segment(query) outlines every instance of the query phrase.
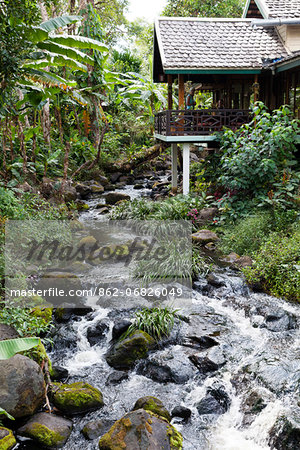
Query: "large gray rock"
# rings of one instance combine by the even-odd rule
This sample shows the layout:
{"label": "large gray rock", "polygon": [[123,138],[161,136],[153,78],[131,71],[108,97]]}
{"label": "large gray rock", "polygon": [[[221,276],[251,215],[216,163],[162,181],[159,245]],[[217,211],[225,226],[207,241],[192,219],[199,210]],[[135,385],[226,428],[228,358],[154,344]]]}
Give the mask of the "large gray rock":
{"label": "large gray rock", "polygon": [[10,414],[16,418],[24,417],[33,414],[41,405],[44,399],[45,393],[45,386],[43,374],[38,364],[32,360],[25,356],[19,354],[7,360],[0,360],[0,405]]}
{"label": "large gray rock", "polygon": [[119,201],[130,200],[130,196],[124,193],[116,192],[111,192],[104,195],[106,202],[106,203],[112,205],[118,202]]}
{"label": "large gray rock", "polygon": [[111,346],[106,355],[106,359],[109,365],[117,369],[127,369],[132,367],[136,361],[145,357],[150,349],[154,347],[155,341],[151,336],[146,333],[142,331],[138,330],[131,333],[124,339]]}
{"label": "large gray rock", "polygon": [[[278,419],[276,423],[270,432],[270,438],[269,442],[270,448],[278,450],[295,450],[300,448],[300,421],[299,417],[287,417],[283,416]],[[297,410],[298,414],[299,414],[299,409]]]}
{"label": "large gray rock", "polygon": [[218,208],[214,207],[210,208],[205,208],[201,210],[200,211],[198,215],[199,219],[198,221],[203,224],[205,224],[213,221],[213,220],[219,213],[219,212]]}
{"label": "large gray rock", "polygon": [[226,361],[223,351],[218,347],[214,347],[207,352],[205,352],[198,354],[194,354],[189,357],[192,362],[198,369],[200,373],[206,375],[219,369],[224,365],[225,365]]}
{"label": "large gray rock", "polygon": [[123,448],[133,450],[143,450],[147,449],[152,450],[178,450],[182,449],[182,436],[166,419],[159,417],[144,409],[140,409],[129,413],[115,423],[112,427],[99,441],[99,449],[104,450],[114,450]]}
{"label": "large gray rock", "polygon": [[72,421],[57,416],[53,414],[40,413],[33,416],[25,425],[18,429],[18,435],[30,438],[44,447],[52,449],[60,448],[64,446],[70,435],[72,430]]}
{"label": "large gray rock", "polygon": [[0,323],[0,341],[10,339],[18,338],[20,337],[16,330],[12,327],[3,323]]}
{"label": "large gray rock", "polygon": [[64,189],[63,193],[64,199],[66,203],[73,201],[75,201],[77,198],[77,192],[75,188],[67,185],[67,186],[64,187]]}
{"label": "large gray rock", "polygon": [[269,331],[276,332],[280,332],[285,331],[296,328],[296,321],[295,317],[288,313],[282,308],[270,308],[267,312],[265,318],[265,323],[261,326],[266,327]]}
{"label": "large gray rock", "polygon": [[81,199],[85,200],[90,196],[92,191],[90,187],[90,186],[87,185],[82,183],[77,183],[75,187],[75,188],[77,192],[80,196]]}
{"label": "large gray rock", "polygon": [[101,419],[103,420],[94,420],[89,422],[85,424],[82,430],[82,433],[86,439],[91,440],[93,440],[99,437],[105,433],[110,429],[113,424],[112,420]]}
{"label": "large gray rock", "polygon": [[188,357],[188,352],[184,348],[175,346],[154,353],[146,360],[139,365],[137,372],[159,383],[166,383],[185,384],[190,379],[197,375],[197,370],[191,363]]}
{"label": "large gray rock", "polygon": [[212,387],[208,388],[206,396],[200,400],[200,402],[196,405],[199,415],[220,415],[225,413],[230,407],[231,401],[223,386]]}

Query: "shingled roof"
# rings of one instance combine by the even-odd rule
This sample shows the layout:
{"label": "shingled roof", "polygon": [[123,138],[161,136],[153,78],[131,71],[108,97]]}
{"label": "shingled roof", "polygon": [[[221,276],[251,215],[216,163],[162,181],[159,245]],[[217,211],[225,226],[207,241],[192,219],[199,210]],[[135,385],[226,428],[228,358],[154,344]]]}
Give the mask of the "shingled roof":
{"label": "shingled roof", "polygon": [[265,5],[268,14],[268,18],[278,18],[282,19],[295,18],[300,18],[300,0],[258,0],[258,3]]}
{"label": "shingled roof", "polygon": [[175,18],[163,17],[157,19],[155,27],[159,51],[164,71],[168,70],[183,69],[197,70],[208,69],[232,69],[236,70],[261,69],[265,61],[289,56],[274,28],[253,28],[249,19],[227,19]]}

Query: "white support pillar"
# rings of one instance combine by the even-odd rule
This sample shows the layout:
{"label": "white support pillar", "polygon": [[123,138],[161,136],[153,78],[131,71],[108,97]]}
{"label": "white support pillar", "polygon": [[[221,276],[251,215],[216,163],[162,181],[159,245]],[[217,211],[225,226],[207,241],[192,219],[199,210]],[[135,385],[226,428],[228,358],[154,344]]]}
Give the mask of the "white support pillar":
{"label": "white support pillar", "polygon": [[189,192],[190,172],[190,144],[188,143],[184,143],[183,146],[183,194],[188,196]]}
{"label": "white support pillar", "polygon": [[178,156],[178,150],[177,143],[172,143],[171,146],[172,166],[172,191],[173,193],[177,193],[177,188],[178,184],[177,180],[178,180],[177,160]]}

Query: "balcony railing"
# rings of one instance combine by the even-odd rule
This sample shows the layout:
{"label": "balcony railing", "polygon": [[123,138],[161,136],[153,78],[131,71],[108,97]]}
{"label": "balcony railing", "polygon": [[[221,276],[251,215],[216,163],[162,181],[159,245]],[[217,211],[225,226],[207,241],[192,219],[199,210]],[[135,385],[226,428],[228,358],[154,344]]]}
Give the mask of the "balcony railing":
{"label": "balcony railing", "polygon": [[228,109],[205,109],[201,110],[168,110],[158,113],[155,117],[155,134],[165,136],[193,136],[210,135],[223,129],[223,127],[227,127],[236,130],[242,125],[249,122],[250,118],[250,114],[249,110]]}

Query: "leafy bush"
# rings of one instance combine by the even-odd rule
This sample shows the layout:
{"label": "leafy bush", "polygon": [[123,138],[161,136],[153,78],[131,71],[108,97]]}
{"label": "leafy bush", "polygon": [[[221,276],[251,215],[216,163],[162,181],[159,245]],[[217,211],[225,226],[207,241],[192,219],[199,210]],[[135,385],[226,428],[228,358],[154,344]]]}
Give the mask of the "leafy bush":
{"label": "leafy bush", "polygon": [[271,234],[268,239],[254,255],[254,266],[244,269],[244,273],[248,282],[252,285],[258,285],[269,292],[273,295],[286,297],[287,299],[300,301],[300,229],[299,225],[291,236],[284,236],[280,233]]}
{"label": "leafy bush", "polygon": [[3,307],[2,310],[0,307],[0,322],[9,325],[15,328],[21,337],[28,336],[44,336],[53,328],[53,324],[52,320],[47,320],[42,317],[34,315],[31,310],[19,307],[15,307],[12,309]]}
{"label": "leafy bush", "polygon": [[136,312],[135,315],[134,321],[127,331],[125,335],[122,336],[122,338],[129,335],[132,332],[136,330],[141,330],[147,333],[157,340],[157,341],[169,335],[174,325],[175,318],[177,317],[178,310],[174,310],[169,308],[145,308],[140,311]]}
{"label": "leafy bush", "polygon": [[279,231],[284,230],[286,233],[297,217],[297,212],[291,209],[288,213],[284,211],[276,210],[271,212],[269,211],[260,212],[240,220],[236,224],[226,228],[223,236],[221,239],[220,249],[225,253],[229,253],[233,251],[241,255],[250,255],[259,249],[263,243],[267,240],[270,233],[274,231]]}
{"label": "leafy bush", "polygon": [[269,113],[266,108],[262,103],[256,103],[253,109],[254,117],[251,123],[243,125],[236,131],[226,130],[221,139],[221,149],[223,153],[220,170],[222,175],[219,178],[220,183],[228,189],[245,191],[249,193],[256,193],[262,190],[268,192],[278,177],[283,171],[294,164],[293,157],[293,153],[296,149],[295,145],[297,137],[298,120],[291,120],[291,112],[288,106],[283,106],[279,109]]}

